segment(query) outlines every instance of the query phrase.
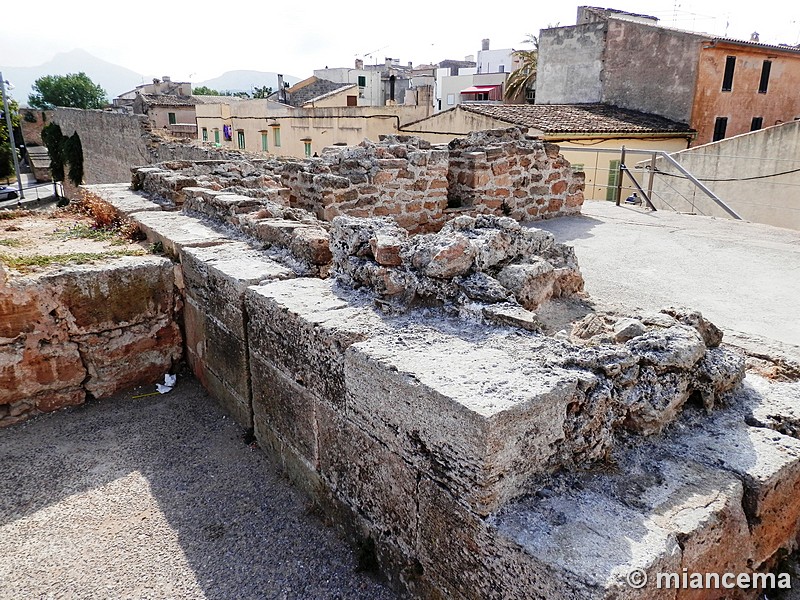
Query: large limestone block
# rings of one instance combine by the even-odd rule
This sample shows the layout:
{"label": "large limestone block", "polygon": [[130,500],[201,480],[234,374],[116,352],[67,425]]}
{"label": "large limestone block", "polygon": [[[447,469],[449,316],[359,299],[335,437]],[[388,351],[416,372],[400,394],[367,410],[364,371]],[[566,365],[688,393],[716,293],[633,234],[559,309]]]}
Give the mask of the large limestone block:
{"label": "large limestone block", "polygon": [[556,579],[558,574],[551,576],[545,566],[537,563],[521,552],[517,544],[510,543],[485,519],[478,516],[456,500],[448,489],[437,482],[423,476],[419,482],[418,503],[417,556],[424,576],[438,593],[434,598],[455,598],[473,600],[492,598],[507,600],[544,600],[550,598],[580,598],[581,596],[565,594],[565,585],[553,585],[551,578]]}
{"label": "large limestone block", "polygon": [[[614,469],[607,472],[582,475],[567,475],[559,485],[541,490],[540,495],[555,497],[554,489],[564,488],[588,490],[623,504],[665,530],[674,534],[681,545],[682,555],[681,567],[691,573],[748,573],[752,566],[754,548],[747,520],[742,507],[743,487],[738,477],[726,471],[712,469],[690,460],[678,460],[666,456],[658,447],[653,451],[644,446],[630,450],[617,457]],[[688,589],[680,591],[677,597],[681,599],[695,598],[699,599],[726,598],[727,590],[722,590],[718,593]]]}
{"label": "large limestone block", "polygon": [[419,471],[384,444],[346,419],[342,413],[331,408],[321,401],[316,406],[316,423],[319,447],[319,470],[332,492],[354,511],[367,519],[379,542],[383,539],[400,546],[404,555],[413,556],[416,542],[417,518],[417,505],[416,500],[419,477]]}
{"label": "large limestone block", "polygon": [[248,316],[248,340],[251,353],[256,352],[279,368],[297,383],[318,395],[322,399],[340,407],[344,406],[344,352],[352,344],[365,339],[384,326],[381,318],[372,308],[355,303],[338,295],[338,292],[331,281],[306,278],[276,282],[249,288],[245,296],[245,303]]}
{"label": "large limestone block", "polygon": [[359,426],[434,479],[449,487],[481,514],[488,514],[509,499],[521,493],[530,477],[547,471],[558,458],[559,447],[564,438],[564,420],[577,383],[576,379],[556,369],[537,369],[535,360],[510,368],[515,359],[512,354],[498,347],[485,346],[481,339],[472,340],[427,328],[396,330],[351,346],[346,356],[347,415]]}
{"label": "large limestone block", "polygon": [[186,292],[188,296],[194,299],[200,307],[214,316],[224,327],[241,340],[245,339],[243,308],[243,298],[247,287],[267,281],[285,279],[294,277],[293,271],[267,257],[265,253],[252,248],[244,242],[231,242],[214,246],[194,248],[184,247],[181,252],[181,264]]}
{"label": "large limestone block", "polygon": [[[507,508],[492,523],[503,537],[517,545],[533,564],[538,564],[549,580],[548,588],[561,589],[560,594],[546,597],[608,599],[676,599],[676,589],[659,588],[656,584],[658,573],[681,573],[682,551],[676,535],[649,517],[607,497],[590,490],[570,490],[549,497],[533,497]],[[634,571],[646,574],[649,584],[637,590],[629,584],[627,576]]]}
{"label": "large limestone block", "polygon": [[182,340],[178,325],[166,316],[151,323],[141,323],[124,328],[76,337],[81,354],[84,358],[88,377],[84,382],[85,390],[96,398],[104,398],[136,385],[152,384],[162,379],[165,373],[171,372],[182,356]]}
{"label": "large limestone block", "polygon": [[713,468],[722,469],[733,473],[742,480],[744,488],[743,505],[750,526],[754,547],[753,564],[756,568],[776,553],[780,548],[796,546],[796,540],[800,527],[800,441],[770,429],[748,426],[737,419],[724,414],[723,418],[709,420],[698,427],[669,438],[661,447],[664,452],[701,462]]}
{"label": "large limestone block", "polygon": [[119,184],[107,184],[87,185],[81,186],[81,188],[111,205],[118,214],[124,216],[128,216],[134,213],[143,212],[158,212],[162,211],[162,207],[140,192],[132,191],[128,183],[121,183]]}
{"label": "large limestone block", "polygon": [[147,322],[166,316],[171,316],[174,302],[174,274],[170,260],[158,257],[121,257],[108,263],[65,267],[57,272],[41,277],[42,285],[47,286],[58,306],[56,310],[58,317],[64,320],[71,335],[83,335],[117,329]]}
{"label": "large limestone block", "polygon": [[227,241],[225,234],[216,231],[199,219],[177,213],[160,211],[161,212],[138,212],[130,216],[147,237],[149,243],[161,243],[166,254],[178,258],[183,247],[200,247],[216,245]]}
{"label": "large limestone block", "polygon": [[240,425],[246,429],[253,428],[252,411],[250,397],[250,382],[247,349],[245,343],[227,330],[205,309],[201,308],[191,296],[187,296],[184,308],[184,327],[186,339],[187,360],[193,372],[203,385],[233,418]]}
{"label": "large limestone block", "polygon": [[257,439],[261,442],[262,432],[273,431],[313,468],[318,470],[318,439],[316,415],[318,402],[312,393],[300,386],[256,352],[250,354],[250,366],[252,373],[253,417]]}
{"label": "large limestone block", "polygon": [[45,338],[40,337],[26,344],[24,342],[0,345],[0,404],[8,404],[46,392],[56,396],[63,389],[80,386],[86,376],[86,370],[81,359],[78,344],[68,341],[52,344]]}

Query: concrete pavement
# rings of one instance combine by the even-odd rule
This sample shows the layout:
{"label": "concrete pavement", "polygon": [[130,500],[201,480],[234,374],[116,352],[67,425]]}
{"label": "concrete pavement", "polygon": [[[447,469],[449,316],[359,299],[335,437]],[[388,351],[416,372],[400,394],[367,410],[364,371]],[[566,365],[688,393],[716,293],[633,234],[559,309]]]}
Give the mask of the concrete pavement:
{"label": "concrete pavement", "polygon": [[680,304],[699,310],[733,337],[777,342],[795,356],[800,355],[800,232],[747,222],[661,211],[649,212],[637,207],[620,206],[600,201],[587,201],[580,216],[558,218],[532,224],[552,232],[557,240],[574,246],[586,284],[586,290],[597,303],[629,308],[655,309],[671,304]]}

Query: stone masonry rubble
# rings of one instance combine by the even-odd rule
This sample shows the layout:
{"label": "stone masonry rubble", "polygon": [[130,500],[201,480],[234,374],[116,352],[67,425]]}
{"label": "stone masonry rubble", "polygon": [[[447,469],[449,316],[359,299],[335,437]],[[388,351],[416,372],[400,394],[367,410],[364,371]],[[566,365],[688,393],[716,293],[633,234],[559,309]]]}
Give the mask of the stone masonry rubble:
{"label": "stone masonry rubble", "polygon": [[[572,248],[555,242],[552,234],[539,229],[523,227],[512,218],[483,215],[478,217],[460,216],[450,221],[437,233],[410,235],[390,219],[363,219],[341,216],[334,219],[331,234],[334,273],[343,285],[356,288],[366,287],[397,308],[437,303],[474,313],[478,312],[489,320],[516,313],[518,323],[525,322],[523,308],[531,312],[552,298],[575,295],[583,289],[583,280]],[[528,327],[535,327],[535,315],[528,314]]]}

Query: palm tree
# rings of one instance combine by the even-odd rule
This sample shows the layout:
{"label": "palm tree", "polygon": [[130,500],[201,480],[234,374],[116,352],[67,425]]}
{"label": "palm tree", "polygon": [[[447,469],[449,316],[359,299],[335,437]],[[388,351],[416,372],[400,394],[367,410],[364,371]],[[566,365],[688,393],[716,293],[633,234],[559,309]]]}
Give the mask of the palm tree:
{"label": "palm tree", "polygon": [[516,50],[515,55],[520,59],[520,66],[510,74],[506,83],[505,94],[505,98],[510,101],[526,101],[527,97],[527,91],[532,87],[536,80],[538,57],[538,37],[532,34],[528,34],[522,44],[533,44],[533,48],[529,50]]}

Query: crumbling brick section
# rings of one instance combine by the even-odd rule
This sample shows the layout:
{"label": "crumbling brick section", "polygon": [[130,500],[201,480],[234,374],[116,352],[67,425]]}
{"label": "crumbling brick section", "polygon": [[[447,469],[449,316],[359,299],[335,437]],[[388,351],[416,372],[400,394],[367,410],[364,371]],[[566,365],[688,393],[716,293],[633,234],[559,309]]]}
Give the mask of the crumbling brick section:
{"label": "crumbling brick section", "polygon": [[419,138],[404,136],[383,136],[379,144],[366,141],[357,146],[345,148],[327,148],[320,159],[303,162],[288,163],[283,169],[280,182],[290,189],[290,204],[313,212],[321,219],[330,220],[339,215],[362,217],[392,216],[399,226],[412,232],[439,230],[446,220],[444,212],[447,205],[447,175],[449,156],[447,149],[434,147]]}
{"label": "crumbling brick section", "polygon": [[561,156],[557,145],[526,137],[524,129],[513,128],[506,130],[494,130],[477,132],[451,142],[448,173],[448,206],[451,210],[477,214],[507,215],[518,221],[528,221],[581,212],[585,182],[583,173],[573,171],[568,161]]}

